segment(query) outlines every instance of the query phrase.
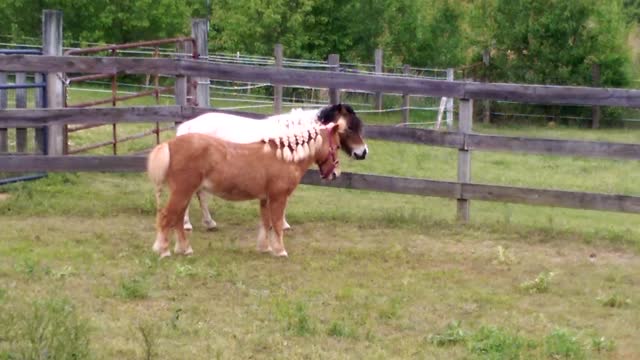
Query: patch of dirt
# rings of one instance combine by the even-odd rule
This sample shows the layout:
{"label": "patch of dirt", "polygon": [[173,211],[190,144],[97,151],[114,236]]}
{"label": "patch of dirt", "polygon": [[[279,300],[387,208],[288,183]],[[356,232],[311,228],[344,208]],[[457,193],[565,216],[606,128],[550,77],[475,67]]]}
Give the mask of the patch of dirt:
{"label": "patch of dirt", "polygon": [[6,193],[0,193],[0,201],[5,201],[10,199],[10,194]]}

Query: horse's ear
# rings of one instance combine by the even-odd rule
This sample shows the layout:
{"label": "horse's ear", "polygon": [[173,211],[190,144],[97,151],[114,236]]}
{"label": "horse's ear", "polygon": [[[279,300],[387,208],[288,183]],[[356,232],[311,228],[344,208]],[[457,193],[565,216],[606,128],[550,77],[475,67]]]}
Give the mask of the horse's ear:
{"label": "horse's ear", "polygon": [[335,123],[337,128],[338,132],[342,133],[343,132],[347,129],[348,126],[346,118],[344,116],[340,116],[337,122]]}

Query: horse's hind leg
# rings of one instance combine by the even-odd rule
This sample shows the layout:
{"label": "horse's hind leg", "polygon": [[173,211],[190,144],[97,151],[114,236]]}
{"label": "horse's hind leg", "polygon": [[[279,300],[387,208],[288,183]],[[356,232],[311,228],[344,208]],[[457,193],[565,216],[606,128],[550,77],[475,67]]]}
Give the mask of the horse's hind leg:
{"label": "horse's hind leg", "polygon": [[178,237],[174,251],[177,253],[187,254],[193,252],[188,242],[183,225],[184,214],[188,206],[189,201],[193,191],[187,191],[183,189],[172,189],[171,194],[168,202],[164,209],[160,212],[157,225],[159,230],[163,235],[162,242],[162,249],[161,256],[169,256],[168,243],[168,234],[171,229],[176,229],[178,233]]}
{"label": "horse's hind leg", "polygon": [[273,198],[269,198],[269,210],[274,236],[271,243],[272,251],[273,255],[281,257],[287,257],[288,255],[283,242],[284,213],[287,201],[287,197],[283,197]]}
{"label": "horse's hind leg", "polygon": [[183,222],[183,229],[189,231],[193,229],[193,227],[190,221],[189,216],[189,207],[187,204],[187,208],[184,215]]}
{"label": "horse's hind leg", "polygon": [[207,196],[204,190],[201,189],[196,192],[198,198],[202,214],[202,220],[203,224],[207,230],[214,230],[217,226],[216,222],[212,218],[207,205]]}
{"label": "horse's hind leg", "polygon": [[271,247],[269,243],[269,235],[271,227],[271,221],[268,203],[267,200],[260,200],[260,212],[261,220],[259,232],[257,240],[257,250],[260,252],[271,252]]}
{"label": "horse's hind leg", "polygon": [[284,214],[283,215],[283,230],[290,230],[291,228],[290,224],[288,223]]}
{"label": "horse's hind leg", "polygon": [[169,243],[168,236],[171,229],[165,228],[161,228],[159,224],[160,224],[160,219],[162,215],[162,212],[159,212],[157,218],[158,218],[157,223],[158,223],[157,228],[157,232],[156,239],[152,248],[153,251],[159,254],[161,258],[163,258],[171,255],[169,248]]}

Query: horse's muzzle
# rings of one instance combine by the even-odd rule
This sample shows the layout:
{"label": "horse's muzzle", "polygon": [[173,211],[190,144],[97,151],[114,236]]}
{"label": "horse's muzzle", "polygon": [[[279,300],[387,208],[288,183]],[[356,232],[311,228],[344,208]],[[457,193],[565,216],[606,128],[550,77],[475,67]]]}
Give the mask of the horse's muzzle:
{"label": "horse's muzzle", "polygon": [[368,148],[365,146],[360,149],[356,150],[355,149],[352,153],[351,156],[357,160],[362,160],[366,158],[368,152]]}

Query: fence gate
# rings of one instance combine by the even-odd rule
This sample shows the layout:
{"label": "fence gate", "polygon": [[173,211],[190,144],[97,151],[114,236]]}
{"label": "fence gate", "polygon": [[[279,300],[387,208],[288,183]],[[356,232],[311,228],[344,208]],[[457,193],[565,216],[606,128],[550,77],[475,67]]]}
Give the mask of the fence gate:
{"label": "fence gate", "polygon": [[[12,73],[0,72],[0,109],[19,108],[46,108],[46,76],[41,73]],[[47,153],[47,127],[27,128],[5,128],[0,121],[0,156],[7,155],[30,155]],[[5,173],[0,170],[0,185],[20,181],[36,179],[47,175],[44,173]],[[41,49],[0,49],[0,56],[14,54],[41,55]]]}
{"label": "fence gate", "polygon": [[[126,87],[133,85],[134,76],[128,76],[128,83],[118,83],[118,74],[66,74],[65,98],[64,106],[70,108],[85,108],[99,105],[116,106],[130,100],[153,96],[156,104],[160,104],[160,95],[174,93],[174,80],[169,77],[163,77],[161,86],[160,74],[147,75],[143,86],[144,90],[127,91]],[[161,133],[172,130],[174,126],[160,127],[158,122],[151,128],[146,128],[132,134],[123,134],[122,127],[113,122],[103,124],[78,124],[65,126],[64,154],[71,154],[86,153],[93,150],[105,147],[111,147],[110,152],[114,155],[126,153],[119,148],[119,144],[126,142],[144,138],[153,137],[156,145],[160,142]],[[65,55],[106,55],[113,56],[124,55],[142,57],[198,57],[194,45],[194,39],[190,37],[172,38],[131,43],[66,50]],[[74,140],[83,138],[82,136],[74,136],[81,132],[87,134],[86,130],[99,128],[103,129],[84,138],[93,138],[97,133],[98,138],[91,142],[76,143]],[[68,95],[71,89],[76,93],[95,94],[95,96],[79,97]],[[86,87],[70,87],[83,83]],[[176,48],[160,48],[169,45]],[[126,90],[118,89],[120,84]],[[104,127],[110,127],[106,132]],[[188,90],[194,91],[191,86]],[[147,149],[137,149],[143,151]]]}

